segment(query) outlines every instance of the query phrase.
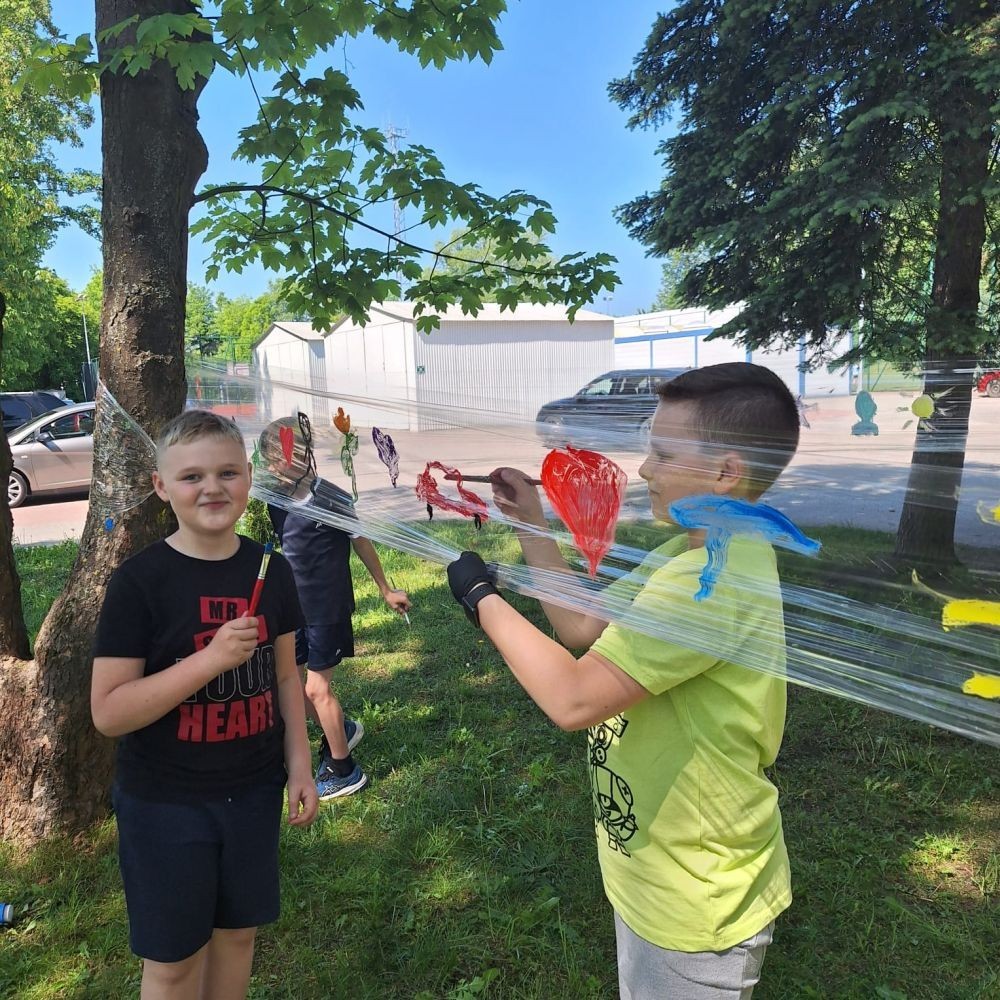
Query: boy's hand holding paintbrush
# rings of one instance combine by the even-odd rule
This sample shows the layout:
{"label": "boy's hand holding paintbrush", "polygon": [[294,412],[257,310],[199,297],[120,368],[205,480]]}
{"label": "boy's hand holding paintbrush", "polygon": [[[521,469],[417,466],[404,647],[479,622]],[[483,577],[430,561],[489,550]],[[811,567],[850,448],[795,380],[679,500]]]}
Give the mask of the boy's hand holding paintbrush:
{"label": "boy's hand holding paintbrush", "polygon": [[265,581],[268,566],[274,543],[268,542],[265,547],[260,567],[245,615],[227,622],[220,627],[205,650],[205,653],[215,658],[220,673],[236,667],[250,659],[258,643],[259,632],[256,614]]}

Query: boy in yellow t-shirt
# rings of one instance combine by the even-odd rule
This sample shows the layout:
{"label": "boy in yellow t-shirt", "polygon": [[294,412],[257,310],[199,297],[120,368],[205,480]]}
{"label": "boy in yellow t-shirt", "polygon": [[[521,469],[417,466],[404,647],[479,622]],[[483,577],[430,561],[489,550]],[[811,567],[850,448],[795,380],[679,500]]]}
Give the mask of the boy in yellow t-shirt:
{"label": "boy in yellow t-shirt", "polygon": [[[785,720],[785,649],[781,597],[774,554],[768,542],[738,535],[730,543],[726,563],[708,600],[694,601],[707,557],[703,532],[693,530],[665,542],[631,575],[607,588],[608,598],[629,600],[634,611],[656,616],[676,639],[668,643],[544,601],[542,606],[564,646],[590,650],[578,659],[523,618],[499,596],[480,557],[467,552],[447,570],[454,595],[491,638],[524,689],[557,725],[567,730],[589,728],[589,760],[602,876],[615,916],[621,996],[627,1000],[750,998],[776,918],[791,902],[790,876],[775,788],[763,771],[776,759]],[[647,484],[654,518],[670,522],[670,503],[700,494],[756,501],[784,469],[798,445],[799,415],[793,395],[774,373],[755,364],[733,363],[692,370],[661,386],[648,455],[639,472]],[[526,526],[518,535],[528,565],[550,571],[570,571],[553,540],[532,530],[546,526],[538,493],[520,471],[499,468],[493,475],[495,501]]]}

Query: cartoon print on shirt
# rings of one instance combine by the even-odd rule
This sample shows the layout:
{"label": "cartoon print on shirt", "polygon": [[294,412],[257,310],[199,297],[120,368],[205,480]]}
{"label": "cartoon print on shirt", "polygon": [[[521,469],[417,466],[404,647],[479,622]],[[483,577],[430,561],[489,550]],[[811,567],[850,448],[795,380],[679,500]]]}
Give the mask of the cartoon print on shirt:
{"label": "cartoon print on shirt", "polygon": [[[275,707],[272,692],[275,676],[274,644],[269,642],[265,617],[258,616],[258,645],[250,659],[231,670],[225,671],[179,706],[179,719],[176,739],[186,742],[224,742],[258,735],[275,726]],[[238,618],[249,610],[247,597],[201,597],[200,602],[200,617],[202,625],[212,626],[192,637],[195,650],[206,648],[222,623]]]}
{"label": "cartoon print on shirt", "polygon": [[603,827],[609,838],[609,846],[627,856],[631,856],[624,844],[635,835],[637,824],[633,811],[633,795],[630,787],[624,779],[606,766],[607,751],[616,736],[620,741],[629,723],[621,714],[589,729],[588,737],[590,772],[594,809],[595,822]]}

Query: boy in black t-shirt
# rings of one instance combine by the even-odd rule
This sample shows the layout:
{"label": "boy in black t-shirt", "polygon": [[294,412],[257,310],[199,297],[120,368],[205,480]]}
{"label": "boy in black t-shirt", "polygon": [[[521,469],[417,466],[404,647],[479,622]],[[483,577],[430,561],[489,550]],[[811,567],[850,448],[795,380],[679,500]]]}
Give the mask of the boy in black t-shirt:
{"label": "boy in black t-shirt", "polygon": [[[355,606],[350,560],[352,546],[368,571],[388,606],[401,616],[411,607],[407,594],[388,585],[379,556],[370,540],[269,504],[269,517],[293,572],[306,623],[296,636],[296,662],[307,668],[305,686],[308,713],[318,722],[324,733],[316,779],[321,802],[356,793],[366,785],[368,778],[351,753],[365,732],[360,722],[346,717],[332,686],[333,669],[344,659],[354,656],[352,616]],[[258,441],[258,452],[272,472],[286,464],[278,438],[281,427],[289,428],[295,436],[295,447],[302,450],[301,431],[295,418],[280,418],[266,427]],[[331,483],[324,482],[324,504],[334,506],[339,514],[354,520],[352,497]],[[296,451],[292,464],[297,470],[309,463]]]}
{"label": "boy in black t-shirt", "polygon": [[153,486],[176,514],[178,530],[125,562],[110,579],[97,630],[92,685],[92,713],[96,727],[107,736],[120,737],[113,795],[132,950],[144,959],[141,995],[161,997],[235,997],[247,994],[257,926],[278,919],[278,847],[283,785],[287,785],[290,825],[305,826],[314,820],[318,803],[311,770],[301,685],[294,659],[294,632],[302,620],[290,567],[280,555],[272,557],[255,617],[248,617],[249,603],[264,549],[233,530],[248,501],[250,472],[242,436],[235,423],[205,411],[189,410],[170,422],[160,436]]}

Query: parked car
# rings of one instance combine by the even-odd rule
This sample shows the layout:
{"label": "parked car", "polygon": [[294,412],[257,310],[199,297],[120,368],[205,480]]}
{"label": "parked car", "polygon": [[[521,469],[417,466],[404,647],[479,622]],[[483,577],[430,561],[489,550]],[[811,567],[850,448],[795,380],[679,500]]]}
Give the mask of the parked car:
{"label": "parked car", "polygon": [[64,406],[35,419],[10,433],[9,440],[13,463],[8,485],[8,503],[10,508],[17,508],[31,495],[77,492],[88,490],[91,481],[93,449],[94,402]]}
{"label": "parked car", "polygon": [[580,444],[599,440],[602,434],[609,432],[636,437],[644,444],[658,401],[656,386],[677,376],[688,369],[633,369],[608,372],[591,381],[572,396],[547,403],[539,411],[536,418],[540,436],[547,444],[574,443]]}
{"label": "parked car", "polygon": [[985,372],[978,380],[976,386],[978,393],[994,398],[1000,398],[1000,370],[991,370]]}
{"label": "parked car", "polygon": [[51,391],[38,390],[22,392],[8,392],[0,393],[0,405],[4,432],[8,434],[15,429],[41,415],[71,402]]}

